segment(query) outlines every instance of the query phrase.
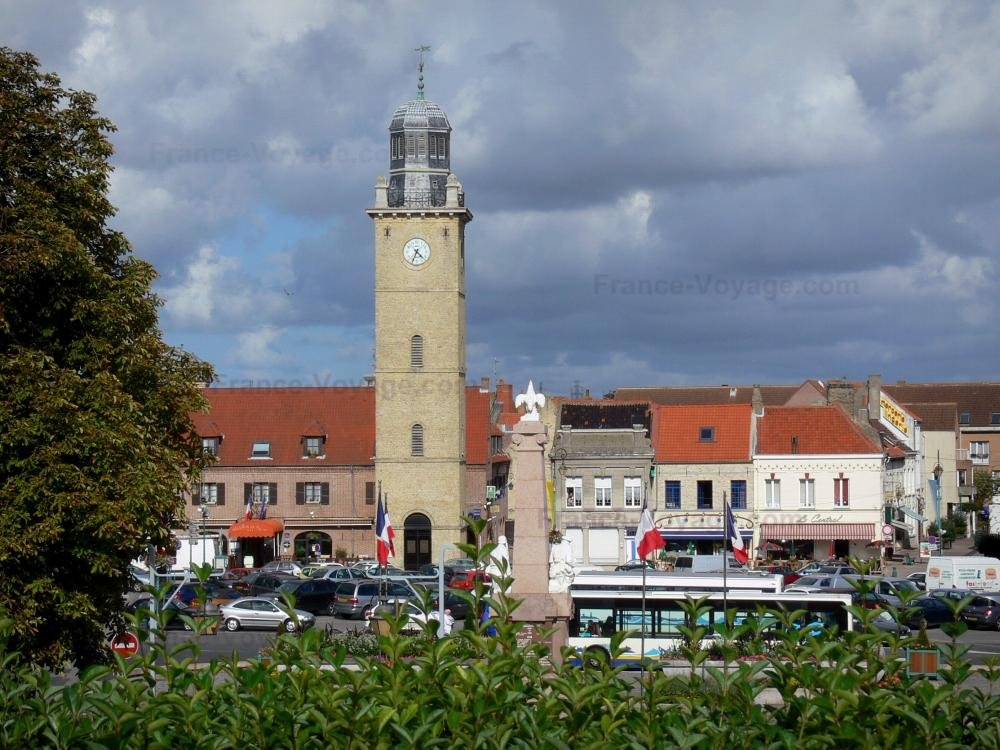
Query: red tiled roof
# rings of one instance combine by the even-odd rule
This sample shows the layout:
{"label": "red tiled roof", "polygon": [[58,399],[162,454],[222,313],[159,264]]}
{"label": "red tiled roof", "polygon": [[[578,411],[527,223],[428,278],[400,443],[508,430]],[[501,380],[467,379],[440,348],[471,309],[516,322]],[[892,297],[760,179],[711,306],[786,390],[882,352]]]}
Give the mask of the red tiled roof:
{"label": "red tiled roof", "polygon": [[[372,465],[375,447],[375,390],[371,387],[337,387],[333,388],[207,388],[202,391],[210,406],[209,414],[192,414],[197,432],[204,437],[217,436],[222,438],[219,448],[219,465]],[[325,458],[305,458],[300,440],[306,436],[325,436]],[[250,458],[254,441],[269,441],[271,445],[271,461]]]}
{"label": "red tiled roof", "polygon": [[[759,424],[757,454],[787,455],[794,453],[807,455],[828,454],[882,454],[881,446],[868,437],[840,406],[767,407]],[[792,437],[796,437],[796,448],[792,447]]]}
{"label": "red tiled roof", "polygon": [[917,415],[921,422],[922,430],[927,431],[955,431],[958,426],[958,408],[956,403],[921,403],[919,404],[904,404],[908,409]]}
{"label": "red tiled roof", "polygon": [[[747,404],[717,404],[713,405],[658,405],[654,407],[653,428],[655,461],[660,462],[705,463],[728,462],[750,462],[750,436],[751,406]],[[702,427],[714,427],[714,437],[712,441],[701,441],[700,432]]]}
{"label": "red tiled roof", "polygon": [[[636,401],[651,401],[661,404],[688,405],[701,404],[751,404],[754,385],[723,385],[721,386],[675,386],[631,387],[617,388],[614,393],[615,400]],[[760,389],[764,405],[783,405],[800,389],[800,385],[760,385]]]}
{"label": "red tiled roof", "polygon": [[1000,412],[1000,382],[954,382],[952,383],[907,383],[883,384],[882,388],[898,402],[912,405],[919,412],[920,404],[927,403],[941,404],[948,403],[955,403],[959,414],[969,412],[971,422],[966,426],[981,427],[992,426],[992,415]]}
{"label": "red tiled roof", "polygon": [[[210,406],[209,412],[191,414],[196,430],[202,437],[220,437],[219,465],[372,465],[375,451],[375,389],[371,387],[313,388],[206,388],[203,393]],[[466,388],[466,460],[468,464],[486,464],[489,444],[489,395],[472,386]],[[324,458],[304,458],[301,443],[303,436],[325,436]],[[254,441],[268,441],[271,445],[271,460],[250,459]]]}

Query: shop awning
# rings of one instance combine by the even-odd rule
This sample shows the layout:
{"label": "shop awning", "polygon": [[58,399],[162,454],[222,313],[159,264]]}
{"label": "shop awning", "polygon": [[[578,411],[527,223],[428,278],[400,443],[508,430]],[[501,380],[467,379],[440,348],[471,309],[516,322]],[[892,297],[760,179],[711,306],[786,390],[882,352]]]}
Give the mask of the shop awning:
{"label": "shop awning", "polygon": [[[669,529],[659,528],[658,530],[663,538],[667,540],[690,540],[694,541],[703,540],[709,540],[718,541],[723,539],[724,535],[722,529]],[[754,532],[750,529],[739,529],[740,536],[746,539],[751,539]]]}
{"label": "shop awning", "polygon": [[814,523],[810,524],[762,524],[762,539],[775,541],[788,540],[855,540],[867,542],[875,538],[875,523]]}
{"label": "shop awning", "polygon": [[284,525],[280,519],[260,519],[240,520],[230,526],[227,532],[227,536],[232,539],[243,538],[267,538],[272,537],[283,531]]}

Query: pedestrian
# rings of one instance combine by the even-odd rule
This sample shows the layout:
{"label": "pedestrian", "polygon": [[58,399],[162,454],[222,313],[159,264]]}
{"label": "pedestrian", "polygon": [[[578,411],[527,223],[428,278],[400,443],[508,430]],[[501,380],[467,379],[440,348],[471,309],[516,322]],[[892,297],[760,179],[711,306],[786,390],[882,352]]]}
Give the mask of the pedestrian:
{"label": "pedestrian", "polygon": [[445,610],[443,623],[440,629],[441,636],[447,636],[451,634],[454,626],[455,619],[450,608]]}

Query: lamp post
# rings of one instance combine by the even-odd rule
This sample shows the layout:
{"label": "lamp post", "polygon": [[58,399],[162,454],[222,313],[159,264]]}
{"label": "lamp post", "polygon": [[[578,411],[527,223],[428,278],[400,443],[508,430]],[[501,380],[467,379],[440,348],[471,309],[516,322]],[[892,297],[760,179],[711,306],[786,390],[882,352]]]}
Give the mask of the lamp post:
{"label": "lamp post", "polygon": [[[313,529],[311,527],[307,538],[307,542],[309,547],[307,551],[307,557],[310,562],[313,562],[314,552],[314,541],[315,537]],[[315,519],[315,510],[309,510],[310,525],[313,526]]]}
{"label": "lamp post", "polygon": [[200,507],[200,512],[202,524],[201,529],[202,562],[203,566],[206,562],[206,523],[210,515],[208,507],[203,504]]}
{"label": "lamp post", "polygon": [[[938,460],[932,471],[934,477],[933,494],[932,498],[935,510],[935,522],[937,527],[939,555],[943,555],[943,531],[941,521],[941,479],[944,470],[940,463],[940,452],[938,452]],[[931,555],[934,555],[932,550]]]}

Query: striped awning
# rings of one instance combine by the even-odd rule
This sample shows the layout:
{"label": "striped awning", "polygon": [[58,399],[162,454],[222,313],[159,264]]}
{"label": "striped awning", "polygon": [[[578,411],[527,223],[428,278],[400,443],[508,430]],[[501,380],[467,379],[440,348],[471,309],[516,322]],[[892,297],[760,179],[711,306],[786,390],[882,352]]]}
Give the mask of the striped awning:
{"label": "striped awning", "polygon": [[231,539],[248,538],[265,538],[272,537],[282,532],[284,525],[282,521],[278,519],[269,518],[267,519],[259,519],[241,520],[236,522],[228,529],[227,534]]}
{"label": "striped awning", "polygon": [[809,524],[762,524],[762,539],[775,541],[786,540],[852,540],[869,541],[875,538],[875,523],[813,523]]}

